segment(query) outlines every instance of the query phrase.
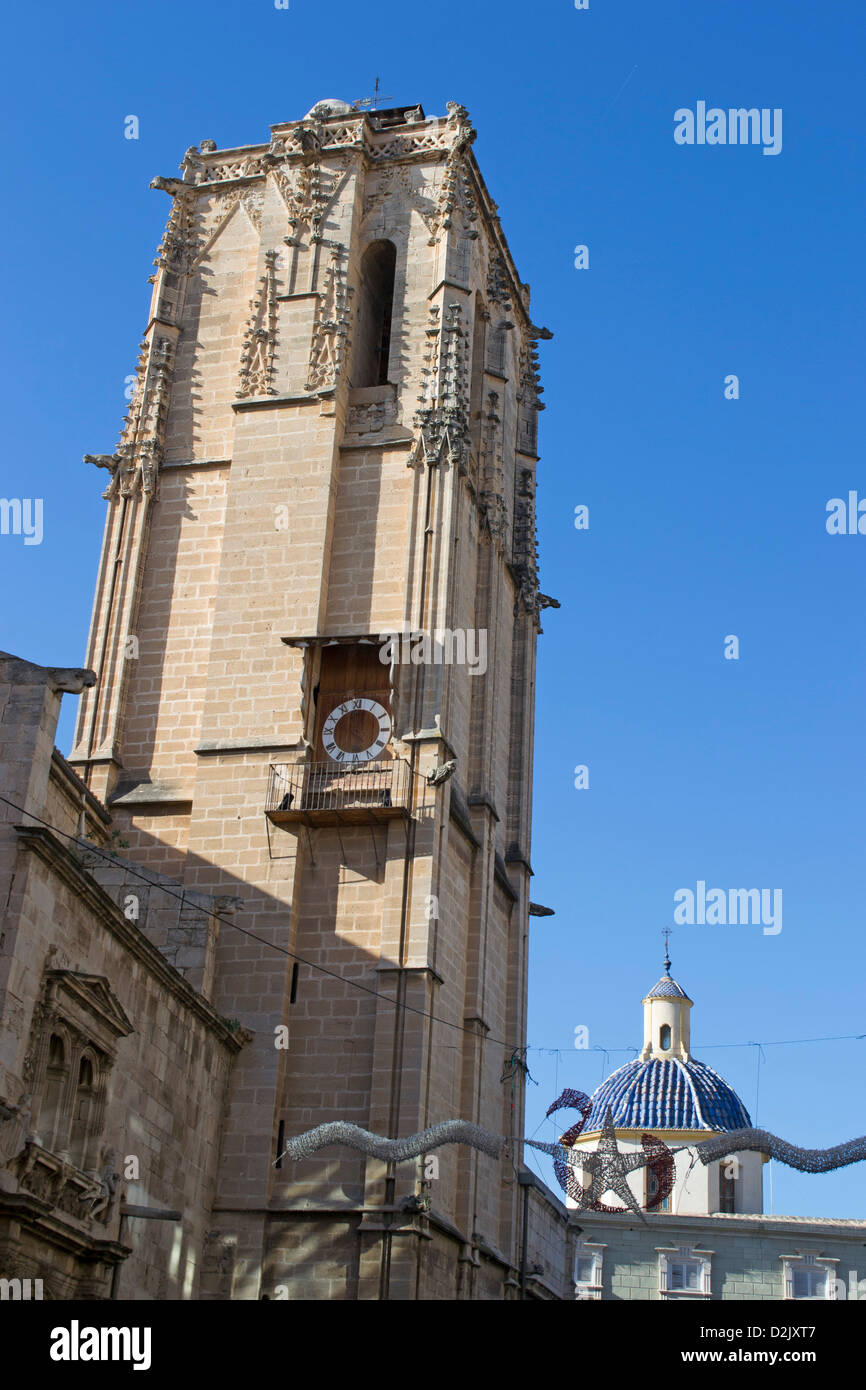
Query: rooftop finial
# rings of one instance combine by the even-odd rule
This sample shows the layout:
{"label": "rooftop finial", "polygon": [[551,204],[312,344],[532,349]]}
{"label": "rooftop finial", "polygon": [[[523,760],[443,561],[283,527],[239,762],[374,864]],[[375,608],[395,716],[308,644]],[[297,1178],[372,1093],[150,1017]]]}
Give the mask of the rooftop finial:
{"label": "rooftop finial", "polygon": [[665,973],[670,978],[670,971],[671,963],[669,949],[669,940],[672,933],[672,928],[666,927],[661,934],[665,937],[665,957],[664,961]]}
{"label": "rooftop finial", "polygon": [[383,96],[380,89],[380,79],[376,76],[373,95],[369,97],[359,99],[352,104],[352,110],[358,110],[371,109],[375,112],[379,107],[379,103],[394,100],[391,97]]}

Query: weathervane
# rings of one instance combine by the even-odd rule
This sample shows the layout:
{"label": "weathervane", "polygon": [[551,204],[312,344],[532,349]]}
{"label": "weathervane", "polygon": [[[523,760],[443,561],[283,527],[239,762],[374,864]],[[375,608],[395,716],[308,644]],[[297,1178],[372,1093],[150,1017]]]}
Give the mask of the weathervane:
{"label": "weathervane", "polygon": [[670,937],[673,933],[673,928],[667,927],[662,930],[662,934],[665,939],[665,958],[664,963],[666,974],[670,975],[670,969],[671,963],[669,949],[669,943]]}
{"label": "weathervane", "polygon": [[369,108],[373,110],[377,110],[379,102],[386,102],[394,99],[389,96],[383,96],[380,91],[380,79],[376,76],[374,88],[374,93],[371,97],[359,99],[352,103],[352,110],[359,110]]}

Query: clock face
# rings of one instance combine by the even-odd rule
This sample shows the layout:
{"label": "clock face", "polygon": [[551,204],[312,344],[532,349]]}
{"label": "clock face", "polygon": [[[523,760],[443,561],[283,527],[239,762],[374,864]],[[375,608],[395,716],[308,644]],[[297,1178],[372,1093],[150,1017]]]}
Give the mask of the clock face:
{"label": "clock face", "polygon": [[359,697],[345,701],[331,709],[322,727],[322,745],[329,758],[338,763],[347,764],[367,763],[379,757],[390,739],[392,727],[390,715],[382,704],[372,699]]}

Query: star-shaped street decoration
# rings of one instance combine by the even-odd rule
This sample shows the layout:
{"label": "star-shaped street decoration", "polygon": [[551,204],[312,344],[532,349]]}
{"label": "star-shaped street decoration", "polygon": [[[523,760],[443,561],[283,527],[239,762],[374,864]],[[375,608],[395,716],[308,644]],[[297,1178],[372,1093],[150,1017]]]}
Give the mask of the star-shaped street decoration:
{"label": "star-shaped street decoration", "polygon": [[619,1151],[614,1129],[611,1108],[608,1106],[600,1138],[594,1151],[581,1156],[580,1164],[590,1176],[590,1183],[581,1200],[581,1209],[590,1209],[608,1192],[612,1192],[624,1202],[627,1208],[640,1216],[642,1211],[627,1181],[628,1174],[646,1166],[651,1157],[645,1151],[626,1154]]}
{"label": "star-shaped street decoration", "polygon": [[[670,1148],[652,1135],[643,1134],[640,1152],[624,1153],[618,1147],[611,1108],[607,1108],[600,1138],[594,1151],[577,1153],[572,1146],[583,1128],[592,1106],[584,1093],[566,1091],[549,1109],[548,1114],[560,1108],[575,1108],[581,1111],[581,1121],[563,1135],[559,1144],[547,1144],[541,1141],[525,1140],[528,1145],[551,1155],[559,1182],[578,1210],[598,1210],[613,1213],[629,1210],[644,1220],[643,1211],[628,1184],[628,1174],[644,1167],[655,1166],[658,1192],[647,1208],[656,1206],[671,1191],[674,1177],[674,1156],[679,1150]],[[600,1198],[611,1191],[626,1204],[622,1207],[605,1205]],[[575,1168],[583,1168],[590,1176],[589,1186],[585,1189],[575,1175]]]}

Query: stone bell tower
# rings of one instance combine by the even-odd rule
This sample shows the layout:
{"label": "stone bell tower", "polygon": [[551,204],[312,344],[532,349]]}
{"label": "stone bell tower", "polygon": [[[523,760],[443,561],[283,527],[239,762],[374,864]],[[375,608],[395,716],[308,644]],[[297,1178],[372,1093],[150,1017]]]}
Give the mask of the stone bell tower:
{"label": "stone bell tower", "polygon": [[[115,454],[87,457],[109,473],[107,522],[87,660],[99,683],[82,698],[72,763],[109,808],[132,859],[232,904],[213,928],[207,989],[218,1012],[255,1035],[235,1062],[208,1245],[199,1254],[205,1298],[502,1298],[516,1293],[521,1237],[518,1177],[523,1107],[535,658],[540,609],[536,562],[537,339],[541,338],[471,147],[475,134],[462,105],[429,119],[419,106],[362,113],[339,101],[322,101],[304,119],[273,126],[269,143],[219,151],[211,140],[187,151],[180,177],[153,180],[172,200],[129,414]],[[324,1121],[345,1120],[394,1138],[451,1118],[468,1119],[510,1139],[502,1161],[459,1146],[394,1166],[336,1146],[298,1163],[278,1158],[287,1139]]]}

